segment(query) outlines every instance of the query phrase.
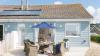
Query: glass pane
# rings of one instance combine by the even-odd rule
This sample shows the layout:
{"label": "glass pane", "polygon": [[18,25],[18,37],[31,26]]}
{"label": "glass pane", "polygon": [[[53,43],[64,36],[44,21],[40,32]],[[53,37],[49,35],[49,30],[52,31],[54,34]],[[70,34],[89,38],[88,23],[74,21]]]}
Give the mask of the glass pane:
{"label": "glass pane", "polygon": [[79,36],[79,24],[72,23],[68,23],[67,25],[66,23],[66,36]]}
{"label": "glass pane", "polygon": [[40,15],[41,14],[41,10],[3,10],[5,11],[0,11],[0,15]]}

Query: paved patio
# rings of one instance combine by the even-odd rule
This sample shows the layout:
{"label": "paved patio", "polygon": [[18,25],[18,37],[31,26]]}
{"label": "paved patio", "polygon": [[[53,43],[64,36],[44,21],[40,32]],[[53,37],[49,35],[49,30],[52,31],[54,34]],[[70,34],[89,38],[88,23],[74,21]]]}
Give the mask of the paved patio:
{"label": "paved patio", "polygon": [[[2,47],[2,43],[0,41],[0,56],[25,56],[25,55],[24,51],[23,46],[18,47],[16,50],[11,50],[7,52],[4,52]],[[46,56],[48,55],[38,54],[38,56]],[[1,49],[2,49],[2,50],[1,51]]]}
{"label": "paved patio", "polygon": [[91,44],[91,48],[87,51],[86,56],[100,56],[100,44],[99,44],[92,42]]}
{"label": "paved patio", "polygon": [[2,43],[0,40],[0,56],[3,56],[3,52]]}
{"label": "paved patio", "polygon": [[[3,47],[1,46],[3,46],[1,42],[0,43],[0,56],[25,56],[25,53],[23,51],[23,47],[21,47],[15,50],[10,50],[9,52],[5,52],[3,51]],[[100,44],[94,43],[92,41],[91,46],[91,48],[86,52],[85,56],[100,56]],[[81,51],[79,52],[78,49],[74,49],[73,51],[77,50],[78,52],[75,53],[82,53]],[[39,54],[39,56],[46,56],[48,55],[43,55]],[[70,52],[68,55],[71,54]],[[73,52],[72,51],[72,53],[73,53]]]}

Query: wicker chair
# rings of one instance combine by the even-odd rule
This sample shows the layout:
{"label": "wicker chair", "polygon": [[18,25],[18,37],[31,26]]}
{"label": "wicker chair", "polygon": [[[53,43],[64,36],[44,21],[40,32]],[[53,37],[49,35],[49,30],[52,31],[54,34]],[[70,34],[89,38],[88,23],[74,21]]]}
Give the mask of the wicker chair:
{"label": "wicker chair", "polygon": [[38,56],[38,47],[35,45],[29,44],[28,48],[29,48],[28,56]]}
{"label": "wicker chair", "polygon": [[28,42],[31,40],[26,39],[28,40],[24,40],[24,51],[25,53],[28,48]]}
{"label": "wicker chair", "polygon": [[24,46],[25,55],[28,56],[37,56],[38,51],[38,47],[30,42],[29,41],[25,41],[27,42],[24,42],[25,48]]}

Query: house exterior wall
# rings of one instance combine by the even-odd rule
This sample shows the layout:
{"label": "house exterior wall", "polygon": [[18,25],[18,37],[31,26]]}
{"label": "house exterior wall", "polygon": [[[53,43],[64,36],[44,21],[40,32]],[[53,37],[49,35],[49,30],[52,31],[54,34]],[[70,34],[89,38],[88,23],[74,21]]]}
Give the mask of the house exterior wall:
{"label": "house exterior wall", "polygon": [[[15,23],[11,22],[6,22],[8,23],[1,23],[4,24],[4,35],[5,35],[14,31],[18,31],[19,29],[21,27],[17,26],[20,25],[24,28],[19,30],[23,31],[22,32],[23,34],[22,38],[23,36],[25,39],[29,39],[33,41],[34,41],[34,36],[35,38],[34,33],[34,28],[33,30],[32,25],[35,23],[29,23],[31,22],[25,23],[17,23],[13,22]],[[25,27],[23,27],[24,24]]]}
{"label": "house exterior wall", "polygon": [[[55,43],[57,43],[61,42],[65,37],[66,39],[65,34],[65,24],[68,23],[79,23],[80,25],[80,37],[69,37],[69,46],[73,47],[74,46],[89,46],[89,41],[90,43],[89,36],[89,32],[90,34],[89,29],[89,21],[76,21],[78,22],[74,21],[76,22],[52,22],[50,23],[54,24],[55,28],[56,26],[55,31],[55,40],[54,38]],[[0,22],[0,24],[3,24],[4,26],[4,39],[8,39],[6,38],[7,34],[11,33],[10,34],[14,31],[22,31],[22,36],[19,37],[23,37],[23,41],[25,39],[30,39],[31,41],[35,41],[35,30],[33,27],[32,29],[32,25],[36,24],[36,22],[19,22],[21,23],[17,22],[7,22],[3,23],[5,22]],[[20,30],[18,29],[22,27],[17,26],[19,25],[24,26],[22,28],[25,28]],[[82,44],[80,43],[84,40],[86,40],[86,43]],[[37,22],[37,24],[39,23],[41,22]],[[22,40],[21,38],[20,40]]]}
{"label": "house exterior wall", "polygon": [[[74,23],[79,23],[80,25],[80,37],[68,37],[69,41],[69,45],[70,47],[77,46],[89,46],[90,39],[88,38],[90,38],[89,33],[90,33],[89,30],[90,32],[89,27],[89,22],[87,21],[83,21],[79,22],[71,22]],[[55,42],[58,43],[64,39],[64,38],[68,38],[66,37],[65,36],[65,24],[68,23],[72,23],[70,22],[59,22],[61,23],[56,23],[56,27],[57,27],[56,31],[56,35]],[[85,39],[86,41],[83,45],[82,43]],[[73,29],[74,29],[74,28],[73,27]],[[70,29],[69,28],[69,30],[70,30]]]}

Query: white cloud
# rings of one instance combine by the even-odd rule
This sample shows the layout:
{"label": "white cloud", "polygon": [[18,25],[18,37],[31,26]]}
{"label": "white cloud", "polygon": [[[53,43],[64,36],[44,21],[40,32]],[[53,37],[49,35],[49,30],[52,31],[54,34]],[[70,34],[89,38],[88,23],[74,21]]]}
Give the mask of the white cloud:
{"label": "white cloud", "polygon": [[94,18],[93,23],[100,23],[100,8],[97,8],[97,9],[92,6],[89,6],[86,8],[89,13],[94,17],[93,20]]}
{"label": "white cloud", "polygon": [[96,9],[92,6],[88,6],[87,11],[92,15],[95,13]]}
{"label": "white cloud", "polygon": [[96,23],[100,23],[100,8],[96,9],[96,16],[94,16],[95,18]]}
{"label": "white cloud", "polygon": [[60,5],[58,4],[62,4],[64,3],[60,1],[55,1],[54,4],[58,5],[56,4]]}

